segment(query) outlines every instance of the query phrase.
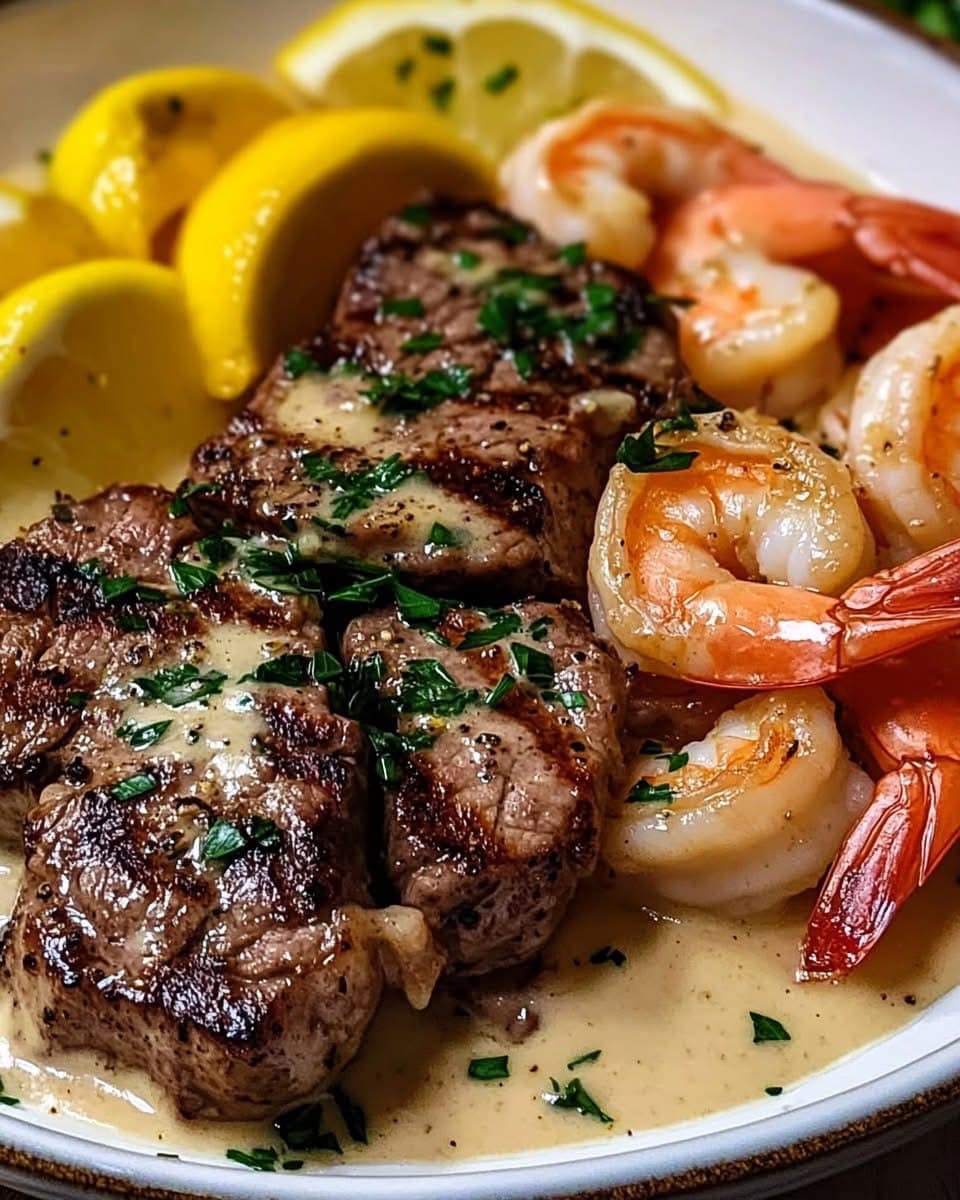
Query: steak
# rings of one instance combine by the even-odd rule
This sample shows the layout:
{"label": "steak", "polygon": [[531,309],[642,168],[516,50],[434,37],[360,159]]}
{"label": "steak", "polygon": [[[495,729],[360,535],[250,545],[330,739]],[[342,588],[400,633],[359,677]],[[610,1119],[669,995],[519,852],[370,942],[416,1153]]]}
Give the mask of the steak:
{"label": "steak", "polygon": [[[49,1050],[83,1047],[149,1071],[186,1115],[234,1119],[264,1116],[329,1084],[355,1051],[379,1001],[385,975],[405,984],[413,1001],[425,1005],[441,964],[421,915],[407,910],[371,911],[365,850],[367,747],[358,724],[331,711],[325,682],[340,669],[325,653],[314,599],[256,588],[233,566],[203,576],[191,543],[196,533],[188,519],[169,517],[170,493],[144,488],[111,490],[36,528],[1,553],[6,647],[22,646],[15,698],[37,727],[31,742],[11,743],[11,778],[34,746],[49,782],[24,823],[25,875],[4,948],[3,973],[24,1027]],[[8,671],[0,704],[10,713]]]}
{"label": "steak", "polygon": [[208,521],[226,517],[240,527],[295,535],[301,551],[329,559],[346,556],[377,562],[442,595],[463,592],[513,598],[531,593],[582,598],[595,510],[623,428],[662,412],[691,389],[679,363],[664,309],[641,278],[608,264],[587,260],[579,246],[560,251],[498,209],[437,203],[404,210],[367,243],[342,289],[332,321],[310,344],[291,351],[277,364],[247,408],[194,455],[194,476],[213,490],[195,496]]}
{"label": "steak", "polygon": [[344,656],[355,678],[355,704],[379,721],[395,714],[397,736],[372,734],[386,785],[386,867],[402,903],[421,909],[447,954],[450,971],[473,975],[534,957],[559,923],[580,879],[594,872],[601,818],[621,771],[619,746],[624,712],[624,675],[619,661],[593,637],[578,605],[525,602],[485,616],[473,609],[453,608],[433,631],[410,628],[388,609],[354,619],[344,636]]}

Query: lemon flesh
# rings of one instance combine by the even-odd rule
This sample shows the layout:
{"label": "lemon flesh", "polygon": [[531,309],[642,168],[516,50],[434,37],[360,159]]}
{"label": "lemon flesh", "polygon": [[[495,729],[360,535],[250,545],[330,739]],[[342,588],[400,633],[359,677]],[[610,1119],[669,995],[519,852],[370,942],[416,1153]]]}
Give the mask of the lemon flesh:
{"label": "lemon flesh", "polygon": [[54,192],[82,212],[113,253],[167,260],[182,213],[227,160],[269,124],[288,114],[291,108],[260,80],[240,72],[221,68],[199,67],[152,71],[130,77],[102,90],[73,120],[56,145],[50,167],[50,185]]}
{"label": "lemon flesh", "polygon": [[71,207],[55,197],[26,191],[11,184],[0,182],[0,297],[43,273],[92,258],[105,256],[106,251],[83,216]]}
{"label": "lemon flesh", "polygon": [[276,64],[285,81],[313,102],[336,106],[367,103],[442,114],[453,123],[459,133],[496,161],[536,125],[598,95],[612,95],[647,103],[670,103],[721,115],[727,105],[722,91],[694,67],[642,29],[575,0],[403,0],[347,0],[301,33],[279,53]]}
{"label": "lemon flesh", "polygon": [[150,264],[114,260],[77,265],[53,272],[11,293],[0,304],[0,538],[10,538],[20,526],[45,516],[58,489],[80,497],[117,480],[133,479],[170,485],[182,477],[192,448],[222,424],[222,406],[208,400],[179,282],[171,270]]}
{"label": "lemon flesh", "polygon": [[277,354],[322,326],[347,268],[362,243],[387,215],[426,190],[467,200],[491,195],[493,184],[484,161],[435,118],[390,110],[356,110],[295,116],[273,127],[233,159],[200,197],[183,227],[177,262],[185,287],[195,333],[203,356],[209,393],[226,399],[237,396],[261,375]]}

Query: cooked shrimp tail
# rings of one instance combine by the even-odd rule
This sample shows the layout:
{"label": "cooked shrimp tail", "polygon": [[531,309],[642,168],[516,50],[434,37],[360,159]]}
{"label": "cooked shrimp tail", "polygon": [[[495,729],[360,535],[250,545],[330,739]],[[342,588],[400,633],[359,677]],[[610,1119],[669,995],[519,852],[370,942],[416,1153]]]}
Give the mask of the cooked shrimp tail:
{"label": "cooked shrimp tail", "polygon": [[846,202],[845,211],[857,247],[870,262],[897,277],[918,280],[935,291],[960,300],[960,220],[955,214],[895,197],[854,195]]}
{"label": "cooked shrimp tail", "polygon": [[797,974],[798,980],[822,980],[845,976],[863,961],[887,929],[899,908],[913,892],[925,884],[952,845],[960,838],[960,763],[948,759],[907,761],[879,781],[871,803],[847,837],[823,885],[806,930]]}

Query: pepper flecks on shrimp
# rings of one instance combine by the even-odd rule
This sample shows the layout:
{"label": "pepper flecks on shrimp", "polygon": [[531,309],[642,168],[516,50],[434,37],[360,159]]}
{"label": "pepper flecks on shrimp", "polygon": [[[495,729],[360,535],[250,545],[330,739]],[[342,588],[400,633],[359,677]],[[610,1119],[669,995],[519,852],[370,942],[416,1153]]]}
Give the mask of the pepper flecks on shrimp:
{"label": "pepper flecks on shrimp", "polygon": [[960,629],[960,541],[873,576],[873,538],[858,506],[846,467],[767,418],[727,412],[690,419],[688,427],[659,434],[660,461],[616,464],[600,503],[590,557],[591,605],[597,629],[610,637],[623,657],[650,671],[724,687],[779,688],[828,681],[854,666],[902,652],[931,638]]}
{"label": "pepper flecks on shrimp", "polygon": [[744,913],[766,909],[816,885],[848,830],[870,799],[870,777],[849,761],[836,727],[833,705],[820,687],[767,693],[749,698],[724,713],[703,739],[684,746],[680,754],[642,757],[634,766],[635,781],[620,812],[609,822],[602,847],[605,859],[620,875],[637,876],[645,887],[679,904]]}
{"label": "pepper flecks on shrimp", "polygon": [[892,561],[899,562],[912,555],[960,537],[960,304],[926,322],[904,331],[865,365],[856,389],[850,417],[848,462],[876,532],[886,544]]}
{"label": "pepper flecks on shrimp", "polygon": [[909,895],[925,884],[952,845],[960,837],[960,643],[952,638],[852,674],[834,687],[870,759],[880,773],[871,802],[847,836],[822,887],[802,944],[798,978],[804,980],[837,978],[847,974],[867,958]]}

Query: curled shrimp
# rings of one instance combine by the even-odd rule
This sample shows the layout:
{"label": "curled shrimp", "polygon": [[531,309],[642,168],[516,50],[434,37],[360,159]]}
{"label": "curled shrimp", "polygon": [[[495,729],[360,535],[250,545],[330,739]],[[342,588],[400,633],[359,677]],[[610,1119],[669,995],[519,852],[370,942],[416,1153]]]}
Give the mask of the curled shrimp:
{"label": "curled shrimp", "polygon": [[642,757],[634,766],[635,781],[619,814],[608,823],[603,846],[604,859],[619,873],[638,877],[646,887],[669,900],[691,906],[740,912],[764,910],[816,885],[855,818],[863,811],[873,789],[868,776],[849,761],[836,727],[833,705],[820,687],[764,693],[742,701],[722,715],[704,739],[687,744],[681,753]]}
{"label": "curled shrimp", "polygon": [[904,331],[865,365],[856,388],[850,415],[848,461],[874,527],[895,562],[960,537],[960,305],[952,306],[928,321]]}
{"label": "curled shrimp", "polygon": [[886,657],[960,627],[960,543],[952,543],[891,570],[863,578],[873,564],[873,538],[859,508],[845,467],[770,419],[727,411],[663,424],[656,443],[652,425],[641,438],[627,440],[599,504],[589,570],[592,612],[597,629],[611,638],[623,657],[653,672],[721,686],[751,688],[787,687],[830,680],[853,666]]}
{"label": "curled shrimp", "polygon": [[867,957],[907,898],[928,880],[949,849],[960,836],[960,643],[951,638],[847,676],[835,689],[870,761],[880,775],[870,803],[847,836],[822,887],[806,931],[798,974],[799,979],[824,979],[845,976]]}
{"label": "curled shrimp", "polygon": [[[825,397],[837,385],[853,328],[861,338],[877,294],[903,302],[903,311],[916,320],[916,304],[960,297],[960,217],[897,198],[861,195],[841,185],[803,181],[704,117],[601,99],[561,120],[546,125],[514,151],[500,173],[508,205],[559,240],[585,240],[592,252],[632,268],[645,267],[659,289],[694,301],[679,317],[681,350],[697,382],[728,405],[760,408],[781,417]],[[857,312],[841,314],[841,301]],[[887,306],[886,333],[894,310]]]}

